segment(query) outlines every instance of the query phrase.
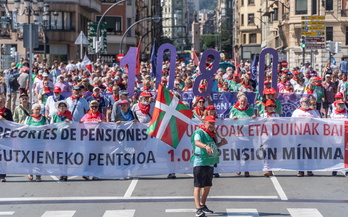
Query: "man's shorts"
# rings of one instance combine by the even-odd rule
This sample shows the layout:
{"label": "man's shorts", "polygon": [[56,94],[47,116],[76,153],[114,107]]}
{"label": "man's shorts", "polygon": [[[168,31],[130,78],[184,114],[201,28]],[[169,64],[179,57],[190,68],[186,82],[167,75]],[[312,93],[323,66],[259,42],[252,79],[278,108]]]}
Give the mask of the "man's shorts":
{"label": "man's shorts", "polygon": [[330,102],[323,102],[323,107],[324,109],[328,109],[329,107],[332,103]]}
{"label": "man's shorts", "polygon": [[197,187],[202,188],[208,186],[212,186],[212,182],[213,176],[214,168],[209,166],[197,166],[193,168],[194,182],[194,187]]}

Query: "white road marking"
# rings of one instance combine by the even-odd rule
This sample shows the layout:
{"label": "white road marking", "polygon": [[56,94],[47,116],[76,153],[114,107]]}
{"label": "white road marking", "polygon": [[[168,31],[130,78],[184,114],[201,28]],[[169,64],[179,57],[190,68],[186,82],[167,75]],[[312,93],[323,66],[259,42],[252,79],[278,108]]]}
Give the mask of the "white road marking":
{"label": "white road marking", "polygon": [[135,210],[106,210],[103,216],[104,217],[133,217],[135,212]]}
{"label": "white road marking", "polygon": [[60,181],[58,180],[60,179],[55,176],[50,176],[53,180],[58,181]]}
{"label": "white road marking", "polygon": [[285,193],[280,184],[275,176],[272,176],[270,177],[273,184],[278,194],[279,195],[281,200],[288,200],[288,199]]}
{"label": "white road marking", "polygon": [[137,184],[139,179],[135,178],[134,178],[128,188],[125,194],[124,195],[125,199],[126,198],[132,197],[131,196]]}
{"label": "white road marking", "polygon": [[[159,200],[166,199],[193,199],[193,196],[166,196],[144,197],[127,197],[121,196],[117,197],[115,196],[111,196],[107,197],[107,196],[102,197],[98,196],[92,197],[87,197],[83,196],[85,197],[16,197],[4,198],[0,198],[0,202],[13,202],[34,201],[62,201],[60,200],[69,201],[75,201],[100,200],[100,201],[105,200],[151,200],[155,199]],[[210,196],[207,198],[226,199],[278,199],[278,196]]]}
{"label": "white road marking", "polygon": [[74,215],[76,211],[47,211],[40,217],[72,217]]}
{"label": "white road marking", "polygon": [[288,210],[292,217],[323,217],[319,211],[317,209],[313,208],[289,208],[286,210]]}
{"label": "white road marking", "polygon": [[227,215],[229,217],[259,217],[259,215],[257,209],[226,209]]}
{"label": "white road marking", "polygon": [[196,212],[196,209],[166,209],[165,212],[168,213],[185,213],[190,212],[188,213]]}
{"label": "white road marking", "polygon": [[0,216],[3,216],[12,215],[16,212],[12,211],[2,211],[1,213],[0,211]]}

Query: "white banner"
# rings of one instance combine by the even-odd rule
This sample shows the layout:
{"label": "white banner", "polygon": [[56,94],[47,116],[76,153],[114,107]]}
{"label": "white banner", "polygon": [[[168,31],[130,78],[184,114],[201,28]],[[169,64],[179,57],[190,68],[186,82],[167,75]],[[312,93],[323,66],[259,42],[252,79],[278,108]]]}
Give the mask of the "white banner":
{"label": "white banner", "polygon": [[[159,140],[146,135],[147,125],[132,122],[118,125],[114,123],[61,123],[37,127],[26,126],[6,121],[0,121],[0,173],[15,174],[30,174],[78,176],[87,175],[101,177],[119,178],[128,176],[133,177],[149,175],[159,175],[173,173],[192,173],[192,164],[190,160],[192,153],[190,138],[194,130],[198,128],[201,123],[197,121],[193,121],[184,137],[176,150]],[[341,120],[300,118],[279,118],[267,119],[257,118],[259,119],[220,120],[217,124],[217,133],[228,140],[229,144],[220,148],[220,162],[216,168],[218,173],[226,173],[247,171],[312,170],[330,171],[335,170],[347,170],[344,166],[344,144],[348,144],[345,140],[345,122]]]}

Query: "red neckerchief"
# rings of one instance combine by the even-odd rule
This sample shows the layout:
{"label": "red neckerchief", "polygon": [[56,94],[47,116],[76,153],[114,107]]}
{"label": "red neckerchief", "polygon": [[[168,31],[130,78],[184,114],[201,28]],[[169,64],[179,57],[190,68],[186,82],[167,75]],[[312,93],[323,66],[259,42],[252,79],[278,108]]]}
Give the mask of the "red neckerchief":
{"label": "red neckerchief", "polygon": [[251,85],[248,85],[242,84],[242,86],[248,89],[252,88],[251,87]]}
{"label": "red neckerchief", "polygon": [[345,109],[341,111],[337,111],[339,110],[335,109],[335,114],[341,114],[346,113],[346,109]]}
{"label": "red neckerchief", "polygon": [[141,81],[138,81],[138,80],[135,82],[139,84],[144,82]]}
{"label": "red neckerchief", "polygon": [[144,87],[143,85],[142,90],[149,90],[149,87],[145,86]]}
{"label": "red neckerchief", "polygon": [[265,111],[265,113],[269,116],[273,116],[271,115],[276,113],[274,112],[275,111],[271,112]]}
{"label": "red neckerchief", "polygon": [[44,87],[43,89],[45,93],[50,93],[51,91],[50,87]]}
{"label": "red neckerchief", "polygon": [[188,89],[192,88],[192,86],[188,87],[186,86],[182,89],[185,91],[190,90]]}
{"label": "red neckerchief", "polygon": [[0,116],[1,116],[5,113],[6,109],[6,107],[4,107],[4,108],[0,110]]}
{"label": "red neckerchief", "polygon": [[115,84],[119,86],[122,85],[122,80],[121,78],[119,83],[117,83]]}
{"label": "red neckerchief", "polygon": [[119,100],[119,96],[113,95],[112,96],[114,100],[114,102],[118,101]]}
{"label": "red neckerchief", "polygon": [[310,108],[308,109],[303,109],[302,107],[298,108],[303,111],[309,111],[314,110]]}
{"label": "red neckerchief", "polygon": [[217,143],[217,139],[214,131],[212,132],[207,129],[206,128],[204,125],[201,125],[200,128],[201,129],[204,131]]}
{"label": "red neckerchief", "polygon": [[87,113],[87,119],[95,119],[99,117],[100,113],[98,110],[96,113],[93,113],[90,109]]}
{"label": "red neckerchief", "polygon": [[194,107],[193,110],[196,111],[196,114],[201,117],[201,115],[202,117],[205,109],[204,106],[201,110],[199,107]]}
{"label": "red neckerchief", "polygon": [[239,103],[237,104],[233,107],[241,111],[245,111],[248,110],[249,106],[248,104],[246,105],[244,109],[240,108]]}
{"label": "red neckerchief", "polygon": [[58,111],[58,115],[61,116],[63,116],[71,120],[72,120],[72,113],[68,110],[67,110],[63,113],[62,113]]}
{"label": "red neckerchief", "polygon": [[42,76],[43,75],[37,75],[36,77],[41,80],[43,79]]}
{"label": "red neckerchief", "polygon": [[321,86],[322,87],[323,86],[322,83],[314,83],[315,86]]}
{"label": "red neckerchief", "polygon": [[81,96],[82,95],[77,96],[77,97],[73,95],[71,97],[74,102],[75,99],[79,99]]}
{"label": "red neckerchief", "polygon": [[101,98],[100,94],[98,98],[93,92],[92,96],[98,100],[96,101],[100,101],[101,99]]}
{"label": "red neckerchief", "polygon": [[42,117],[42,114],[40,114],[37,116],[36,116],[33,114],[29,115],[34,118],[38,119]]}
{"label": "red neckerchief", "polygon": [[240,79],[236,80],[233,78],[231,80],[236,83],[240,83],[242,81]]}
{"label": "red neckerchief", "polygon": [[229,90],[228,86],[227,88],[223,88],[224,91],[229,91]]}
{"label": "red neckerchief", "polygon": [[307,90],[307,94],[313,94],[314,90]]}
{"label": "red neckerchief", "polygon": [[346,82],[348,80],[346,79],[342,79],[343,82]]}
{"label": "red neckerchief", "polygon": [[295,77],[293,77],[292,80],[297,81],[297,78]]}
{"label": "red neckerchief", "polygon": [[150,110],[150,104],[148,105],[143,105],[143,104],[139,102],[138,105],[140,110],[144,115],[148,115]]}
{"label": "red neckerchief", "polygon": [[218,84],[218,88],[222,88],[224,86],[222,84]]}
{"label": "red neckerchief", "polygon": [[112,88],[107,88],[107,93],[112,93]]}

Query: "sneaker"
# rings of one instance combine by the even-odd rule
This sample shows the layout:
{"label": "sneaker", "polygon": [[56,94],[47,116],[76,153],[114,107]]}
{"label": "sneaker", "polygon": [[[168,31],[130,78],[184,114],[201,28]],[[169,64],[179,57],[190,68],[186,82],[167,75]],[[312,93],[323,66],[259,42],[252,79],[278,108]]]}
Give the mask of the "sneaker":
{"label": "sneaker", "polygon": [[307,175],[310,176],[314,176],[313,172],[311,171],[307,171]]}
{"label": "sneaker", "polygon": [[196,215],[198,217],[204,217],[205,215],[205,214],[202,209],[202,208],[198,209],[197,208]]}
{"label": "sneaker", "polygon": [[42,181],[41,177],[36,177],[36,182],[42,182]]}
{"label": "sneaker", "polygon": [[88,180],[89,180],[89,176],[82,176],[83,179]]}
{"label": "sneaker", "polygon": [[244,176],[246,177],[250,177],[250,173],[248,172],[244,172]]}
{"label": "sneaker", "polygon": [[171,173],[169,174],[168,174],[167,178],[170,179],[175,179],[176,177],[175,173]]}
{"label": "sneaker", "polygon": [[210,213],[210,214],[214,213],[211,209],[210,211],[206,205],[203,205],[202,204],[201,209],[204,213]]}
{"label": "sneaker", "polygon": [[221,177],[220,176],[219,173],[214,173],[214,177],[217,178]]}
{"label": "sneaker", "polygon": [[347,177],[348,179],[348,172],[345,172],[345,177]]}
{"label": "sneaker", "polygon": [[297,177],[303,177],[304,176],[304,172],[298,172]]}
{"label": "sneaker", "polygon": [[0,182],[6,182],[6,179],[4,178],[0,178]]}
{"label": "sneaker", "polygon": [[333,171],[332,174],[332,176],[336,176],[337,175],[337,171]]}

